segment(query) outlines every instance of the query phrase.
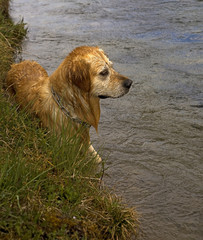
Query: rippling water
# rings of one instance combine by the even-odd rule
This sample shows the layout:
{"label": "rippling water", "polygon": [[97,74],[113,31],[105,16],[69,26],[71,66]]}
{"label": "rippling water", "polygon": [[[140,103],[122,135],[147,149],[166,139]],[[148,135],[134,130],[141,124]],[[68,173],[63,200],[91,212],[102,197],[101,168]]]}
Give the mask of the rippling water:
{"label": "rippling water", "polygon": [[23,49],[23,59],[35,59],[50,73],[54,70],[71,50],[80,45],[98,45],[104,49],[114,63],[117,70],[135,81],[129,94],[119,99],[102,100],[102,114],[98,137],[92,129],[92,140],[96,148],[103,146],[103,155],[108,157],[107,163],[109,176],[105,180],[107,184],[114,187],[116,192],[123,196],[127,203],[132,206],[136,206],[140,214],[141,227],[140,240],[200,240],[203,233],[203,149],[203,24],[202,18],[203,2],[195,0],[110,0],[71,0],[46,0],[13,0],[11,5],[13,19],[18,20],[23,17],[29,28],[28,38],[25,42]]}

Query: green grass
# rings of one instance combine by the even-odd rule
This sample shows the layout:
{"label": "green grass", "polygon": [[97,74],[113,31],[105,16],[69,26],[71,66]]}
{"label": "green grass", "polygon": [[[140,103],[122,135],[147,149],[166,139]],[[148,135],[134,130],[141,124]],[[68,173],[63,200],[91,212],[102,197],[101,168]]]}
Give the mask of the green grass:
{"label": "green grass", "polygon": [[0,101],[0,164],[1,168],[0,177],[0,210],[1,214],[0,223],[0,239],[125,239],[133,233],[136,233],[137,225],[136,215],[133,209],[129,209],[121,203],[120,199],[106,189],[101,184],[102,171],[97,172],[94,158],[87,158],[86,155],[78,154],[80,145],[78,137],[73,137],[67,141],[64,136],[56,136],[39,127],[39,122],[30,118],[25,112],[17,111],[16,106],[11,106],[1,94]]}
{"label": "green grass", "polygon": [[[25,111],[19,110],[17,105],[10,103],[6,97],[6,93],[1,88],[0,95],[0,239],[6,239],[10,240],[23,239],[27,240],[32,239],[93,239],[97,240],[102,239],[130,239],[132,235],[136,235],[138,227],[137,216],[135,210],[125,206],[119,198],[108,189],[104,187],[101,180],[103,173],[104,165],[98,170],[94,158],[85,154],[88,146],[84,149],[83,154],[79,151],[80,145],[80,139],[74,136],[68,140],[63,133],[59,137],[45,129],[40,128],[39,120],[31,118]],[[22,22],[16,25],[13,24],[7,13],[8,8],[7,1],[0,0],[0,81],[2,86],[5,80],[6,73],[9,69],[12,62],[16,54],[20,48],[20,44],[26,33],[25,27]]]}
{"label": "green grass", "polygon": [[5,79],[6,74],[10,67],[17,53],[20,49],[21,47],[21,43],[25,36],[27,31],[25,27],[25,24],[21,21],[17,24],[13,24],[12,20],[9,17],[8,11],[9,5],[9,1],[7,0],[0,0],[0,88],[2,88],[2,85]]}

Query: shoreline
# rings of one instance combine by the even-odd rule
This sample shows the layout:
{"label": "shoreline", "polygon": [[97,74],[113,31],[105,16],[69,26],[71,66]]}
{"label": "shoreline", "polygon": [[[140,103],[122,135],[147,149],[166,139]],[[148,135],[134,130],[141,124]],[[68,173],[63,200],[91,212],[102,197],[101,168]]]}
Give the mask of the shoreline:
{"label": "shoreline", "polygon": [[[0,0],[0,22],[1,26],[0,39],[0,89],[0,141],[0,162],[1,166],[0,185],[0,199],[1,203],[0,210],[1,214],[0,223],[0,239],[99,239],[130,239],[132,235],[137,236],[138,226],[137,214],[135,210],[124,205],[121,199],[101,184],[100,180],[103,172],[95,173],[95,167],[94,159],[87,159],[83,156],[78,159],[78,139],[74,139],[74,150],[70,142],[64,141],[63,136],[59,138],[50,134],[44,129],[39,128],[39,121],[31,119],[26,112],[17,110],[17,105],[9,103],[5,96],[5,91],[3,90],[6,74],[21,48],[21,44],[26,34],[25,24],[22,21],[15,25],[9,17],[9,0]],[[62,140],[62,145],[57,143]]]}

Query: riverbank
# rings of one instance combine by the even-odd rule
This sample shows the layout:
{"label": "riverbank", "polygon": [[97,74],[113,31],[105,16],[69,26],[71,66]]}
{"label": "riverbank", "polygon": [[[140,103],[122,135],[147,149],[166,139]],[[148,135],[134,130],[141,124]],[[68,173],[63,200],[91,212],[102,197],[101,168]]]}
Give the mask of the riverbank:
{"label": "riverbank", "polygon": [[5,79],[6,74],[16,55],[20,49],[22,41],[26,35],[26,31],[24,23],[14,24],[9,17],[8,8],[9,1],[4,0],[0,0],[0,111],[0,194],[0,239],[7,239],[112,239],[129,239],[132,235],[136,236],[138,224],[135,210],[127,207],[122,202],[117,196],[104,187],[101,180],[103,172],[95,173],[95,167],[94,159],[85,158],[85,156],[78,156],[78,150],[79,146],[77,137],[70,142],[64,141],[63,136],[59,139],[39,127],[39,122],[30,118],[25,112],[17,111],[17,106],[10,104],[5,97],[5,93],[2,89]]}

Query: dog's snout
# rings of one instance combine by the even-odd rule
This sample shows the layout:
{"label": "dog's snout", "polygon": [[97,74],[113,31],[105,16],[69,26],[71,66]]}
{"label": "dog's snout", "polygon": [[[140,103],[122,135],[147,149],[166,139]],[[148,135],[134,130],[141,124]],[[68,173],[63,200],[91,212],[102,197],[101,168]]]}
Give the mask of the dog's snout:
{"label": "dog's snout", "polygon": [[129,79],[126,79],[123,83],[123,87],[124,87],[128,89],[131,87],[133,81]]}

